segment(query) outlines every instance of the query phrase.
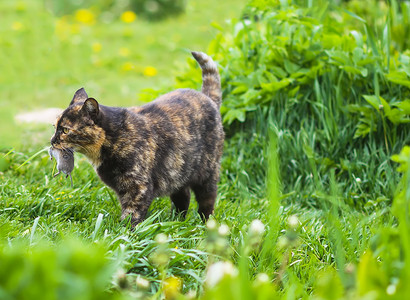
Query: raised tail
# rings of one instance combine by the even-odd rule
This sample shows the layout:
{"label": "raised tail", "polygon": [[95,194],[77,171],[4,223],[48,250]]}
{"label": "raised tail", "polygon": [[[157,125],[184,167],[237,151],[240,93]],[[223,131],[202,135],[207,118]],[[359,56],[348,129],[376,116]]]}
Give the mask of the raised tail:
{"label": "raised tail", "polygon": [[220,78],[217,66],[215,62],[209,56],[202,52],[191,52],[193,56],[199,64],[202,70],[202,77],[203,81],[202,88],[202,92],[209,97],[220,107],[222,100],[222,94],[221,87]]}

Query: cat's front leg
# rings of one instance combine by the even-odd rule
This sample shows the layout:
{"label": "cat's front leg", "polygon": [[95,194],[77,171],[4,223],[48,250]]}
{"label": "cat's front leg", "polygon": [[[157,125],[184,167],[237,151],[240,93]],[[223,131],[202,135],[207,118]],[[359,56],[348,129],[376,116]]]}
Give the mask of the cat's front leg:
{"label": "cat's front leg", "polygon": [[133,191],[120,195],[120,201],[122,209],[121,220],[123,220],[131,216],[131,224],[134,228],[138,223],[142,222],[145,218],[150,205],[152,203],[153,197],[151,193],[147,192],[147,189],[141,188],[137,188],[138,192]]}

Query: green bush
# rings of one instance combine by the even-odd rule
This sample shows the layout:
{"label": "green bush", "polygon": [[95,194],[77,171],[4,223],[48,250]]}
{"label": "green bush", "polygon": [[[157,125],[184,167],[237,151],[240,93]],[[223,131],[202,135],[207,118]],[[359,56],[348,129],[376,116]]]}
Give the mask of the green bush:
{"label": "green bush", "polygon": [[[265,136],[269,128],[273,128],[277,135],[281,160],[281,173],[285,182],[286,192],[301,191],[300,200],[309,205],[320,206],[321,198],[315,191],[329,187],[329,171],[334,169],[338,180],[349,180],[344,189],[344,197],[350,205],[360,208],[378,205],[393,197],[395,185],[381,182],[375,185],[372,179],[386,176],[395,178],[389,162],[390,155],[399,151],[410,139],[408,127],[403,125],[409,122],[410,84],[410,57],[408,52],[399,52],[398,40],[390,40],[394,21],[390,17],[373,20],[374,26],[349,9],[373,8],[372,16],[396,14],[407,20],[395,6],[390,7],[379,1],[372,1],[372,5],[346,2],[341,8],[328,1],[311,1],[297,5],[290,1],[255,1],[247,9],[243,19],[233,23],[230,31],[221,31],[210,45],[208,51],[220,64],[223,93],[222,114],[228,136],[233,136],[237,131],[241,137],[234,137],[230,140],[234,146],[236,139],[243,140],[245,144],[253,143],[258,135]],[[191,68],[177,78],[177,87],[189,86],[199,88],[201,80],[193,62]],[[262,159],[255,160],[251,154],[244,159],[258,177],[257,182],[263,181],[266,170]],[[223,166],[236,173],[234,162]],[[356,162],[368,160],[376,162],[362,166]],[[357,196],[368,190],[369,196]]]}
{"label": "green bush", "polygon": [[[346,16],[341,9],[331,6],[327,2],[319,1],[310,7],[305,7],[287,4],[274,4],[261,6],[262,1],[254,1],[254,5],[247,8],[246,18],[234,24],[231,32],[221,32],[209,47],[209,53],[218,60],[222,67],[222,78],[224,94],[223,112],[225,124],[229,125],[236,121],[244,122],[249,115],[259,107],[275,107],[285,114],[296,110],[299,116],[311,115],[312,117],[323,118],[322,122],[328,122],[329,115],[337,110],[333,115],[336,122],[341,118],[357,120],[344,113],[348,107],[353,111],[358,108],[365,118],[358,126],[355,137],[364,136],[377,129],[375,122],[383,117],[378,117],[379,105],[385,105],[385,114],[391,123],[396,124],[409,122],[409,112],[407,108],[408,87],[410,86],[407,71],[410,65],[410,57],[407,52],[398,53],[389,42],[390,32],[386,31],[379,41],[375,35],[374,29],[367,25],[367,22],[351,12]],[[192,85],[200,80],[193,83],[189,73],[179,77],[179,86]],[[370,105],[364,107],[377,109],[372,116],[366,115],[367,111],[360,110],[365,99]],[[390,30],[391,20],[386,20],[384,31]],[[385,13],[392,13],[393,8],[389,10],[382,6],[378,9]],[[361,20],[360,28],[354,27]],[[378,2],[374,1],[373,6],[378,7]],[[322,6],[316,5],[322,2],[327,3]],[[392,111],[390,105],[395,107]]]}

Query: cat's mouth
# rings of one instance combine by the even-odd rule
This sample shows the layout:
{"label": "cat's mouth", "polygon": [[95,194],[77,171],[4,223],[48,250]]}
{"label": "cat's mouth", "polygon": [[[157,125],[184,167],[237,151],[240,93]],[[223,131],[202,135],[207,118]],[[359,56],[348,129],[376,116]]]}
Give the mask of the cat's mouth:
{"label": "cat's mouth", "polygon": [[[51,142],[51,146],[52,148],[64,151],[67,151],[78,152],[86,155],[94,152],[93,149],[94,151],[93,147],[89,147],[89,145],[85,145],[69,143],[61,141],[56,141],[58,142],[52,141]],[[96,154],[92,155],[90,156],[96,156],[94,155]]]}
{"label": "cat's mouth", "polygon": [[59,141],[53,141],[53,138],[50,143],[52,148],[64,151],[68,151],[72,152],[76,150],[74,146],[73,148],[73,145]]}
{"label": "cat's mouth", "polygon": [[69,153],[71,156],[74,152],[73,148],[68,148],[62,147],[64,148],[58,148],[52,145],[50,148],[51,151],[55,150],[64,152],[65,153]]}

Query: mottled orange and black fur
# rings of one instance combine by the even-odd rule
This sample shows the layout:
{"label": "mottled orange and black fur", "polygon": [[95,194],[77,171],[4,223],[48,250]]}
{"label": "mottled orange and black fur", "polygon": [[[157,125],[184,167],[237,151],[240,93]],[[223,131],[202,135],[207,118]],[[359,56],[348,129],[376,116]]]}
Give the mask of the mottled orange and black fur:
{"label": "mottled orange and black fur", "polygon": [[201,216],[206,220],[213,211],[217,192],[217,184],[219,177],[220,161],[223,149],[224,134],[220,116],[221,94],[220,79],[216,64],[206,54],[199,52],[191,52],[202,68],[203,80],[202,92],[189,89],[179,89],[164,95],[150,103],[140,107],[123,108],[100,105],[95,99],[88,97],[84,89],[77,90],[69,106],[56,121],[56,130],[51,140],[52,147],[63,149],[72,149],[86,155],[92,163],[101,179],[117,193],[122,209],[122,219],[131,215],[132,224],[135,225],[143,220],[154,197],[169,195],[177,210],[185,214],[189,206],[191,188],[195,194]]}

